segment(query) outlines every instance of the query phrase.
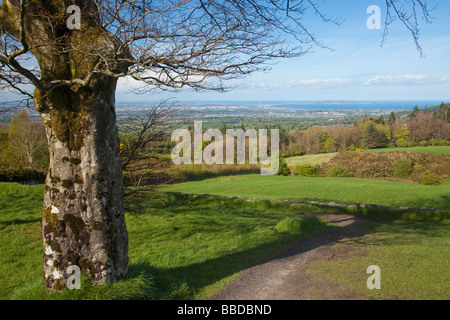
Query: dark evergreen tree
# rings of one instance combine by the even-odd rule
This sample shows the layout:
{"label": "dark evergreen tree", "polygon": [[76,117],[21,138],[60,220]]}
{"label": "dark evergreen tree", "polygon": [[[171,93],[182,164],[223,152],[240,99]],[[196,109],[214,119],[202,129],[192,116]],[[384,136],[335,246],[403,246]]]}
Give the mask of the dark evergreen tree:
{"label": "dark evergreen tree", "polygon": [[396,121],[396,119],[395,112],[392,111],[389,117],[388,123],[389,125],[393,125]]}

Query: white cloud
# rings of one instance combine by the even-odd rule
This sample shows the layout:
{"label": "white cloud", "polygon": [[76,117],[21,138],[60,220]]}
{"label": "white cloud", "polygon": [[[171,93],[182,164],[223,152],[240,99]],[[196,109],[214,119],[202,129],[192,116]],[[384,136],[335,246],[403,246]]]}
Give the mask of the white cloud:
{"label": "white cloud", "polygon": [[450,83],[450,75],[435,75],[431,76],[422,74],[407,74],[405,75],[395,75],[357,76],[346,78],[334,78],[318,79],[314,78],[310,79],[294,80],[283,83],[277,82],[273,82],[269,83],[265,82],[260,82],[248,84],[241,83],[242,88],[259,89],[321,89],[345,87],[366,86],[420,86],[442,84]]}
{"label": "white cloud", "polygon": [[280,89],[285,88],[289,89],[300,88],[313,88],[317,89],[331,87],[335,87],[346,86],[351,85],[355,83],[355,79],[345,78],[334,78],[330,79],[313,79],[293,80],[285,83],[273,82],[268,83],[266,82],[260,82],[247,84],[243,83],[239,84],[242,88],[261,89]]}
{"label": "white cloud", "polygon": [[450,83],[450,75],[436,76],[430,76],[422,74],[409,74],[407,75],[380,75],[371,78],[365,81],[364,85],[372,86],[377,85],[391,85],[400,86],[423,85],[430,85],[437,84]]}
{"label": "white cloud", "polygon": [[348,86],[354,84],[356,80],[355,79],[347,78],[333,78],[329,79],[311,79],[292,81],[288,83],[288,87],[297,87],[316,88],[339,87],[344,86]]}

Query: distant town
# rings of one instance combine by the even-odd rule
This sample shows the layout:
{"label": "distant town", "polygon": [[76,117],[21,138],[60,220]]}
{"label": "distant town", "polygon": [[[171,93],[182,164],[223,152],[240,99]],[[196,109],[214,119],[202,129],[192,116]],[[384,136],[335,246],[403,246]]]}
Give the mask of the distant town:
{"label": "distant town", "polygon": [[[349,125],[362,118],[369,116],[377,117],[387,116],[392,112],[401,113],[411,109],[418,104],[422,109],[428,105],[424,102],[418,103],[407,101],[354,102],[350,101],[296,102],[282,102],[278,101],[272,102],[232,101],[199,101],[181,102],[173,100],[167,100],[160,102],[118,102],[116,106],[116,112],[119,125],[128,122],[129,118],[136,116],[147,110],[159,105],[164,108],[174,108],[176,112],[172,118],[172,122],[187,123],[196,120],[202,120],[206,127],[227,125],[231,127],[244,125],[251,126],[262,126],[276,123],[289,129],[304,129],[311,126]],[[0,123],[8,123],[23,108],[16,108],[14,102],[0,104]],[[39,115],[31,105],[26,109],[31,119],[39,120]],[[441,102],[430,101],[429,105],[436,105]]]}

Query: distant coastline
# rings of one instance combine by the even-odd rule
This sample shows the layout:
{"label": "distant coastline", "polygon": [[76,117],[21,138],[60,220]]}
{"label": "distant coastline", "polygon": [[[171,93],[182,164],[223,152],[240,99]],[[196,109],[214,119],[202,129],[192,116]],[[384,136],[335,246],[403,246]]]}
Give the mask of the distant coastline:
{"label": "distant coastline", "polygon": [[[278,108],[302,110],[391,110],[395,111],[406,110],[412,110],[416,105],[421,109],[438,105],[442,102],[446,102],[449,100],[422,100],[418,101],[414,100],[390,100],[368,101],[342,101],[338,100],[322,101],[249,101],[242,100],[216,101],[213,100],[209,101],[179,101],[173,100],[179,106],[193,106],[197,107],[201,106],[210,107],[229,107],[252,108]],[[116,103],[118,108],[128,105],[137,105],[158,104],[158,101],[150,101],[130,102],[120,101]]]}
{"label": "distant coastline", "polygon": [[[412,110],[416,105],[421,109],[439,105],[443,102],[448,103],[450,100],[420,100],[422,101],[411,100],[347,101],[334,100],[314,101],[272,101],[228,100],[205,101],[181,100],[171,99],[165,101],[163,105],[176,107],[181,114],[192,116],[200,116],[208,118],[216,116],[223,117],[235,117],[250,116],[255,117],[270,116],[278,118],[287,118],[296,119],[323,116],[335,119],[351,115],[355,115],[373,114],[378,116],[388,114],[392,111],[396,112],[403,112]],[[116,101],[116,111],[118,117],[126,117],[139,114],[144,110],[159,105],[164,101],[132,101],[128,102],[120,101]],[[22,108],[13,108],[18,102],[11,101],[0,103],[0,110],[5,111],[0,113],[0,123],[8,123]],[[38,120],[40,117],[37,111],[31,105],[26,109],[31,118]]]}

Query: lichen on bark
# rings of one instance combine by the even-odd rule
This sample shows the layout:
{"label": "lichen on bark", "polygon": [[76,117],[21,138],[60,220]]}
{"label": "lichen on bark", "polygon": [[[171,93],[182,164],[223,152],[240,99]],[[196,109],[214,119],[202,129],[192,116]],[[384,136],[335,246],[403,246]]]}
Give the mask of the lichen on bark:
{"label": "lichen on bark", "polygon": [[[100,57],[111,60],[112,71],[128,67],[115,65],[115,49],[121,43],[105,30],[101,29],[94,15],[84,15],[82,31],[69,31],[66,26],[66,10],[69,5],[76,4],[84,10],[95,2],[83,0],[33,0],[27,2],[24,24],[26,41],[30,44],[31,51],[39,65],[41,85],[34,91],[34,106],[41,116],[47,135],[50,162],[45,187],[42,221],[44,261],[44,284],[49,291],[57,291],[65,288],[66,268],[70,265],[78,265],[93,283],[102,284],[120,279],[128,273],[128,235],[125,223],[122,195],[122,176],[119,152],[119,142],[114,108],[117,79],[104,75],[95,74],[90,81],[80,85],[84,78],[96,68],[106,68],[105,64],[99,66]],[[17,1],[3,0],[0,15],[2,24],[12,36],[18,35],[20,14]],[[56,81],[71,82],[78,84],[49,85]],[[51,24],[46,17],[51,17]]]}

